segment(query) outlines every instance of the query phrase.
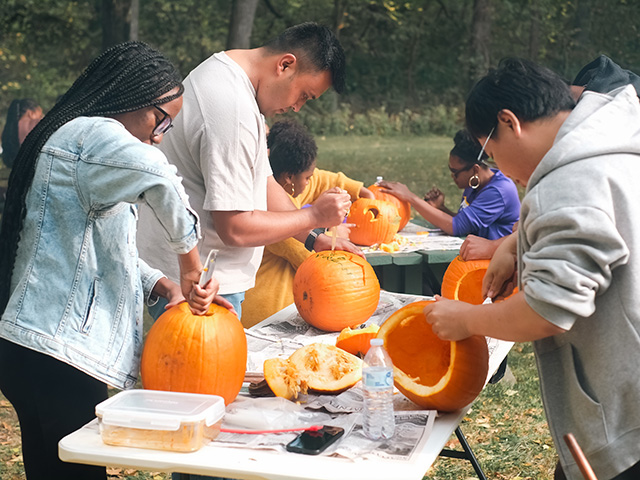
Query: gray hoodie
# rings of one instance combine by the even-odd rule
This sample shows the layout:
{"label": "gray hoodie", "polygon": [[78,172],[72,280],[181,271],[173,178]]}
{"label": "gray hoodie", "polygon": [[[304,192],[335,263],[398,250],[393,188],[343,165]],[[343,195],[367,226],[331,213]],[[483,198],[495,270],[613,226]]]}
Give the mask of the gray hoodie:
{"label": "gray hoodie", "polygon": [[640,461],[640,211],[638,193],[640,178],[640,104],[634,87],[627,85],[607,94],[586,92],[559,131],[553,145],[531,176],[523,202],[518,236],[520,284],[527,302],[539,315],[568,331],[534,342],[547,418],[567,478],[583,479],[563,439],[564,433],[573,433],[600,480],[611,478]]}

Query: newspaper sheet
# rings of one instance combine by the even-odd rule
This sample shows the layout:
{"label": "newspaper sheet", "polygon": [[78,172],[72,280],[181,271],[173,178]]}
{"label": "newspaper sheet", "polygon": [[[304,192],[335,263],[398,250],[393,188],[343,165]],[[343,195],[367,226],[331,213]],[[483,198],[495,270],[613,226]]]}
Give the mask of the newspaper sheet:
{"label": "newspaper sheet", "polygon": [[391,244],[379,245],[377,244],[370,247],[361,247],[362,251],[366,253],[385,251],[395,253],[422,251],[438,251],[459,250],[465,238],[448,235],[440,229],[422,226],[410,221],[396,236],[394,240]]}

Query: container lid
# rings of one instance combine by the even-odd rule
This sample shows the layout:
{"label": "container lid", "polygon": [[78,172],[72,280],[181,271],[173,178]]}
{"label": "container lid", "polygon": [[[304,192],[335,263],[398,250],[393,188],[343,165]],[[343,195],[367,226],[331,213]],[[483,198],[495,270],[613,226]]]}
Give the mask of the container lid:
{"label": "container lid", "polygon": [[107,400],[95,406],[96,415],[101,418],[102,422],[108,425],[141,429],[174,431],[179,429],[182,423],[195,423],[203,421],[208,427],[223,418],[225,411],[224,400],[221,396],[137,389],[120,392]]}

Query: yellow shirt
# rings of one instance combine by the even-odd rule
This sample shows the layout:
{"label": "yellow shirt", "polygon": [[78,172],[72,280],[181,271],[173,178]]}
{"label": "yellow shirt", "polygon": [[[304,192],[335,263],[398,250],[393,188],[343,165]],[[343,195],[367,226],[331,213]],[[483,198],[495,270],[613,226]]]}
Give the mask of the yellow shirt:
{"label": "yellow shirt", "polygon": [[[244,301],[242,305],[242,323],[245,328],[249,328],[294,302],[292,289],[294,277],[298,267],[311,253],[306,249],[302,243],[293,238],[289,238],[280,242],[265,247],[261,264],[256,275],[255,286],[246,292]],[[353,200],[357,199],[363,183],[350,179],[340,172],[337,173],[316,169],[307,186],[303,192],[291,200],[299,208],[309,203],[313,203],[324,191],[337,186],[347,191]]]}

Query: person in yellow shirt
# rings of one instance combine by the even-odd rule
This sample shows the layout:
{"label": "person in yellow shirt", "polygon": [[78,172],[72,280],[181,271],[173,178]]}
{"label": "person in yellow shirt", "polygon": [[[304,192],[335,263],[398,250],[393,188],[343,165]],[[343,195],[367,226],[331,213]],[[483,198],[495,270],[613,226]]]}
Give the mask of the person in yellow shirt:
{"label": "person in yellow shirt", "polygon": [[[349,178],[341,172],[336,173],[316,168],[317,146],[314,139],[304,126],[292,121],[279,121],[272,126],[267,137],[267,143],[269,150],[269,158],[274,178],[290,196],[293,203],[299,208],[312,204],[319,195],[330,188],[339,187],[348,192],[353,200],[361,197],[374,198],[373,193],[365,187],[363,183]],[[244,327],[248,328],[260,322],[293,302],[293,281],[297,268],[311,253],[300,242],[290,238],[265,247],[261,264],[257,273],[254,287],[246,292],[243,304],[241,321]]]}

